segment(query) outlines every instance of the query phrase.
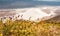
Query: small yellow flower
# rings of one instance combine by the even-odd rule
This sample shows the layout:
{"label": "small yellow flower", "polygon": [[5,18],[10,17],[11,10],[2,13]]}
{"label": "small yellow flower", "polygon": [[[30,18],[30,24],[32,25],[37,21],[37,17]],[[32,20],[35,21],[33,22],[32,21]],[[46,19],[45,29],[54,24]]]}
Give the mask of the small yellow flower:
{"label": "small yellow flower", "polygon": [[10,30],[10,32],[13,32],[13,30]]}
{"label": "small yellow flower", "polygon": [[0,36],[3,36],[1,33]]}
{"label": "small yellow flower", "polygon": [[16,30],[14,30],[14,32],[19,32]]}

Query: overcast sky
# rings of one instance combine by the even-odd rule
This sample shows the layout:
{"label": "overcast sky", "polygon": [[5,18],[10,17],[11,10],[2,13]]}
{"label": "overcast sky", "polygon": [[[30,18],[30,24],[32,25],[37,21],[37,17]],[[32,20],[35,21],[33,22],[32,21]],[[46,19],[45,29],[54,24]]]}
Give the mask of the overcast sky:
{"label": "overcast sky", "polygon": [[[60,6],[60,0],[0,0],[0,9],[3,8],[23,8],[30,7],[34,7],[43,5],[54,6]],[[44,1],[46,2],[41,2]],[[59,2],[56,2],[57,1]]]}

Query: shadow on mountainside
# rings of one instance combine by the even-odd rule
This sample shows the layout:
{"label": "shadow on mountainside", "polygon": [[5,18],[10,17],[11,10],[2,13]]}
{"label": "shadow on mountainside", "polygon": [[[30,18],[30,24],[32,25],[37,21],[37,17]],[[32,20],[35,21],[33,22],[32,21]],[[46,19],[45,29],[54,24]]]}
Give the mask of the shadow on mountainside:
{"label": "shadow on mountainside", "polygon": [[54,21],[59,22],[60,22],[60,16],[55,16],[57,17],[54,17],[50,19],[46,20],[48,22],[52,20],[54,23]]}

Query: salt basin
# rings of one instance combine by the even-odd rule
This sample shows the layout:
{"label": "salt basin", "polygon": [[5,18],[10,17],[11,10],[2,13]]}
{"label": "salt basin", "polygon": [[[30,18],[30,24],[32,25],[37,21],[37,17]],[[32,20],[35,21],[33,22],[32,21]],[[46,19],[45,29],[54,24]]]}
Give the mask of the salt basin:
{"label": "salt basin", "polygon": [[[12,18],[13,21],[15,21],[17,19],[17,20],[23,19],[23,20],[30,20],[30,21],[38,22],[42,20],[47,20],[57,16],[58,13],[59,14],[60,12],[57,12],[58,9],[57,8],[43,7],[41,9],[40,7],[34,7],[34,8],[22,8],[22,9],[13,9],[14,10],[13,12],[17,13],[16,14],[11,16],[11,15],[7,16],[4,14],[6,18],[5,20],[3,16],[1,17],[0,18],[3,18],[2,22],[3,21],[4,24],[6,22],[6,19],[10,20],[9,19]],[[5,12],[7,14],[7,12]],[[9,18],[9,17],[11,17]],[[7,10],[7,9],[6,10]],[[12,10],[12,9],[11,9]],[[12,12],[12,11],[11,12]],[[12,14],[13,14],[13,13]]]}
{"label": "salt basin", "polygon": [[[25,12],[16,14],[15,17],[17,17],[19,15],[23,17],[19,17],[17,18],[18,20],[21,19],[33,21],[41,21],[42,18],[48,17],[49,17],[55,14],[53,11],[49,11],[51,12],[49,14],[43,11],[39,8],[29,8],[28,10],[27,8]],[[46,7],[45,9],[47,9]],[[49,18],[47,18],[47,19],[48,19]]]}

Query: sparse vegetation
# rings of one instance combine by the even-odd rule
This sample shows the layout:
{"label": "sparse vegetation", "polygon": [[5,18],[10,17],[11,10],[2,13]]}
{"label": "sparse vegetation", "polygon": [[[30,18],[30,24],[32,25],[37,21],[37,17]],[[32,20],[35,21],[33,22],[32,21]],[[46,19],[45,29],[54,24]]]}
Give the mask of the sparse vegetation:
{"label": "sparse vegetation", "polygon": [[48,21],[35,22],[27,20],[24,20],[22,19],[20,20],[11,21],[13,20],[7,20],[6,23],[3,23],[0,19],[0,36],[60,36],[60,22],[55,22],[57,21],[53,22],[55,20],[51,21],[48,22]]}

